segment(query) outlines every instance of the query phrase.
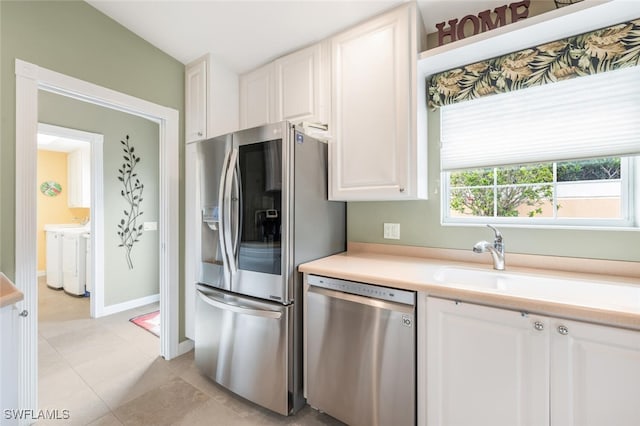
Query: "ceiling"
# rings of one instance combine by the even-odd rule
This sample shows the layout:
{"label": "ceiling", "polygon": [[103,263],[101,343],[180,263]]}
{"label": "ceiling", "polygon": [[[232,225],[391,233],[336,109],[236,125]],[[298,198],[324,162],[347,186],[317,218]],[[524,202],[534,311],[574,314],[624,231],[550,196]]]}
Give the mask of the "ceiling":
{"label": "ceiling", "polygon": [[[188,63],[206,53],[211,53],[222,64],[236,73],[243,73],[270,61],[282,55],[318,41],[402,3],[407,0],[288,0],[284,1],[262,0],[226,0],[86,0],[94,7],[182,63]],[[435,23],[493,8],[509,2],[506,0],[418,0],[427,32],[435,32]]]}
{"label": "ceiling", "polygon": [[62,152],[71,152],[83,146],[89,146],[88,142],[79,140],[66,138],[47,134],[38,132],[37,137],[37,144],[39,150]]}

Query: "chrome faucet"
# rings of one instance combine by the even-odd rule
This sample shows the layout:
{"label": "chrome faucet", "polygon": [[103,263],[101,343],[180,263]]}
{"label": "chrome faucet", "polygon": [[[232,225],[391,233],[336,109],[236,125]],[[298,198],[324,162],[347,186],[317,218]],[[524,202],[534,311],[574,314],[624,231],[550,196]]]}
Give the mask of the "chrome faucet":
{"label": "chrome faucet", "polygon": [[495,238],[493,244],[486,241],[481,241],[477,243],[473,246],[473,253],[484,253],[488,251],[491,255],[493,259],[493,268],[497,270],[505,270],[505,256],[503,239],[502,235],[498,229],[491,225],[486,225],[493,230],[495,234]]}

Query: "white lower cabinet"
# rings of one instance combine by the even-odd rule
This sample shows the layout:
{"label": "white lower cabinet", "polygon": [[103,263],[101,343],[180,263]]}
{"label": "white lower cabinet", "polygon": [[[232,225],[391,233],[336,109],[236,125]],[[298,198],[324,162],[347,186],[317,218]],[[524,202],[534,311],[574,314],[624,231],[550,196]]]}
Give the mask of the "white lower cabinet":
{"label": "white lower cabinet", "polygon": [[15,415],[11,415],[11,410],[18,410],[18,348],[18,311],[14,303],[0,308],[0,352],[0,426],[18,425]]}
{"label": "white lower cabinet", "polygon": [[640,425],[640,332],[567,320],[551,319],[551,326],[550,330],[552,351],[551,356],[551,426],[597,426],[601,425],[632,426]]}
{"label": "white lower cabinet", "polygon": [[640,424],[640,332],[519,312],[510,310],[428,297],[426,307],[426,374],[419,380],[426,380],[426,412],[427,425],[432,426],[495,426],[506,425],[596,426],[603,425],[630,426]]}
{"label": "white lower cabinet", "polygon": [[536,426],[548,424],[549,414],[549,400],[548,396],[549,346],[548,332],[536,330],[535,323],[547,321],[545,317],[525,316],[518,312],[474,305],[429,297],[427,303],[427,425],[432,426],[510,426],[527,425]]}

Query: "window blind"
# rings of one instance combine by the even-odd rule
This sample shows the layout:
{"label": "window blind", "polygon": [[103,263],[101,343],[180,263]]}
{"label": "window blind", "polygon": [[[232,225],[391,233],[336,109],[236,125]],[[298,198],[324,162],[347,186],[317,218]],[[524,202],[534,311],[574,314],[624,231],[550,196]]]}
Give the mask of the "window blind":
{"label": "window blind", "polygon": [[448,105],[441,108],[441,165],[443,171],[506,165],[640,154],[640,65],[511,92]]}

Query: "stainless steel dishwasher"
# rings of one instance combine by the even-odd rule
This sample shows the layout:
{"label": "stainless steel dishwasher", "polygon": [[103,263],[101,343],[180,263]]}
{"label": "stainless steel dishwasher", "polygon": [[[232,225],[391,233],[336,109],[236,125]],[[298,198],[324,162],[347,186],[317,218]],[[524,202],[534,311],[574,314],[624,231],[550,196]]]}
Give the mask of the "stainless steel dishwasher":
{"label": "stainless steel dishwasher", "polygon": [[357,282],[336,279],[313,275],[308,275],[305,305],[306,334],[305,339],[306,379],[307,401],[313,407],[350,425],[383,426],[415,425],[416,408],[416,355],[415,292],[394,289]]}

